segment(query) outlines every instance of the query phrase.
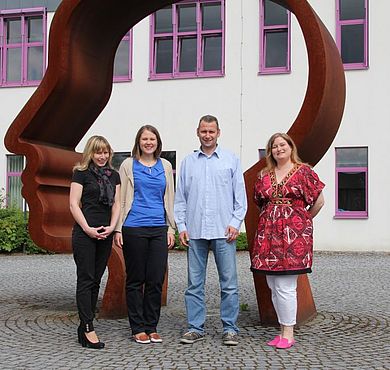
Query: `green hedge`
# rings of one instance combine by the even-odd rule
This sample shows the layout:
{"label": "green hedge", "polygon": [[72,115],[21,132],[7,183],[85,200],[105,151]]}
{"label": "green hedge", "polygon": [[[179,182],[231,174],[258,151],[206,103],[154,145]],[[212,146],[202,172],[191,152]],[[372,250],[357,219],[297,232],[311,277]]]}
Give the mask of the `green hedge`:
{"label": "green hedge", "polygon": [[0,208],[0,253],[23,252],[23,251],[30,254],[39,253],[47,253],[35,245],[31,239],[28,232],[27,224],[28,214],[24,215],[22,211],[16,208]]}

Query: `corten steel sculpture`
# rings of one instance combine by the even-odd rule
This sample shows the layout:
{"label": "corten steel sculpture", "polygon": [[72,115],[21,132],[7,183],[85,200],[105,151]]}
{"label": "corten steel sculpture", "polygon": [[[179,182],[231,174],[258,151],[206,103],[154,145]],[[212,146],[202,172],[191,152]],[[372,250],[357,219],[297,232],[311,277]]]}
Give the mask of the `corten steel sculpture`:
{"label": "corten steel sculpture", "polygon": [[[74,223],[69,211],[68,199],[72,167],[80,158],[75,148],[108,102],[112,87],[114,55],[120,41],[127,31],[142,19],[159,9],[175,2],[167,0],[114,0],[63,0],[54,17],[50,31],[49,62],[46,73],[40,85],[11,125],[5,137],[5,145],[9,151],[26,156],[26,167],[22,175],[23,188],[22,193],[30,208],[29,230],[32,238],[43,249],[57,252],[71,252],[71,228]],[[304,34],[309,56],[309,82],[306,97],[301,111],[289,132],[295,140],[303,159],[313,164],[317,163],[329,147],[338,129],[343,111],[345,90],[342,66],[334,42],[306,0],[275,1],[296,14]],[[126,314],[124,291],[125,268],[121,250],[114,247],[109,263],[109,277],[100,314],[106,317],[120,317]],[[308,282],[299,280],[299,320],[315,312],[314,304]],[[255,278],[256,289],[262,323],[274,321],[270,297],[260,294],[264,282],[259,278]],[[249,243],[251,244],[256,226],[256,210],[251,201],[246,223]],[[246,172],[247,190],[250,200],[256,175],[263,163],[258,163]],[[302,317],[302,302],[309,299],[311,303]]]}

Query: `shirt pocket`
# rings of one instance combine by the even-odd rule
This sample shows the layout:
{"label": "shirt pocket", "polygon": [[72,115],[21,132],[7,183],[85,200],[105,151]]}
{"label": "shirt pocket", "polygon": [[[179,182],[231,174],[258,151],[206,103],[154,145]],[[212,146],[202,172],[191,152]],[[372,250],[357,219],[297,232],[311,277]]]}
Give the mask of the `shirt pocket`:
{"label": "shirt pocket", "polygon": [[215,180],[217,188],[218,187],[227,187],[231,182],[231,173],[230,169],[221,169],[216,171]]}

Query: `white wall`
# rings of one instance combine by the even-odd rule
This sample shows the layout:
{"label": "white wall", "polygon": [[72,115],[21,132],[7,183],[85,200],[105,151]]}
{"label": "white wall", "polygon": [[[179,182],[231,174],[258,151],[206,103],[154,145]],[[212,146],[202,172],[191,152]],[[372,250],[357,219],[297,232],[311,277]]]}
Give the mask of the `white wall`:
{"label": "white wall", "polygon": [[[226,77],[156,81],[148,81],[149,61],[149,19],[145,19],[134,28],[133,79],[132,83],[115,83],[110,102],[77,148],[82,151],[86,138],[93,134],[101,134],[107,137],[116,151],[129,151],[132,147],[135,134],[140,125],[148,123],[155,125],[161,132],[165,150],[176,150],[178,167],[182,158],[198,146],[195,131],[199,117],[205,114],[214,114],[220,119],[221,129],[220,143],[240,155],[243,168],[247,169],[258,160],[257,148],[263,148],[269,136],[276,131],[287,131],[299,112],[306,90],[308,68],[306,50],[300,27],[292,16],[292,70],[291,74],[259,76],[258,0],[226,0]],[[315,169],[326,184],[324,193],[327,204],[315,220],[315,249],[322,250],[390,251],[390,232],[386,222],[389,201],[382,189],[390,180],[387,168],[386,134],[389,117],[389,69],[386,64],[388,53],[386,46],[386,16],[390,9],[390,2],[372,1],[369,8],[370,68],[366,71],[346,71],[347,91],[347,101],[343,120],[338,134],[332,146]],[[369,218],[362,220],[346,220],[334,219],[335,207],[335,146],[360,146],[369,146]],[[6,129],[32,92],[31,88],[0,89],[0,134],[4,135]],[[311,0],[311,4],[331,33],[335,35],[335,1]],[[0,161],[0,171],[5,174],[5,159]],[[5,186],[5,181],[1,181],[0,186]]]}

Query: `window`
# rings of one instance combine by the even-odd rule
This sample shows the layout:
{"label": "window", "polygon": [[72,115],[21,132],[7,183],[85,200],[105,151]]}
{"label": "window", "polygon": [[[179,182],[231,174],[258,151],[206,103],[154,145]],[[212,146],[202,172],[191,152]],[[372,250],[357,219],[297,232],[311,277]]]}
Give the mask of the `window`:
{"label": "window", "polygon": [[0,0],[0,10],[11,9],[31,8],[36,7],[45,7],[47,11],[55,11],[60,3],[62,1],[60,0]]}
{"label": "window", "polygon": [[193,77],[224,76],[224,1],[206,0],[198,0],[196,1],[182,1],[159,10],[151,16],[151,46],[150,79],[163,79]]}
{"label": "window", "polygon": [[368,147],[351,147],[347,148],[336,148],[336,211],[335,218],[364,218],[368,217],[368,202],[367,197],[368,193],[367,189],[368,179]]}
{"label": "window", "polygon": [[290,25],[291,15],[289,11],[283,7],[269,0],[260,0],[260,74],[288,73],[291,69],[290,56]]}
{"label": "window", "polygon": [[259,160],[260,160],[266,157],[266,149],[262,148],[261,148],[259,149],[258,150]]}
{"label": "window", "polygon": [[30,9],[32,10],[21,9],[17,11],[13,10],[8,10],[0,11],[0,86],[37,86],[42,79],[45,68],[46,13],[43,8]]}
{"label": "window", "polygon": [[120,43],[116,52],[114,63],[114,82],[125,81],[130,81],[132,77],[132,30],[130,30],[123,38]]}
{"label": "window", "polygon": [[7,168],[6,191],[6,203],[7,207],[15,207],[24,210],[26,206],[25,202],[21,194],[22,185],[21,178],[21,174],[24,168],[25,163],[24,160],[24,156],[18,155],[7,155]]}
{"label": "window", "polygon": [[336,0],[336,40],[345,69],[363,69],[368,67],[368,0]]}

